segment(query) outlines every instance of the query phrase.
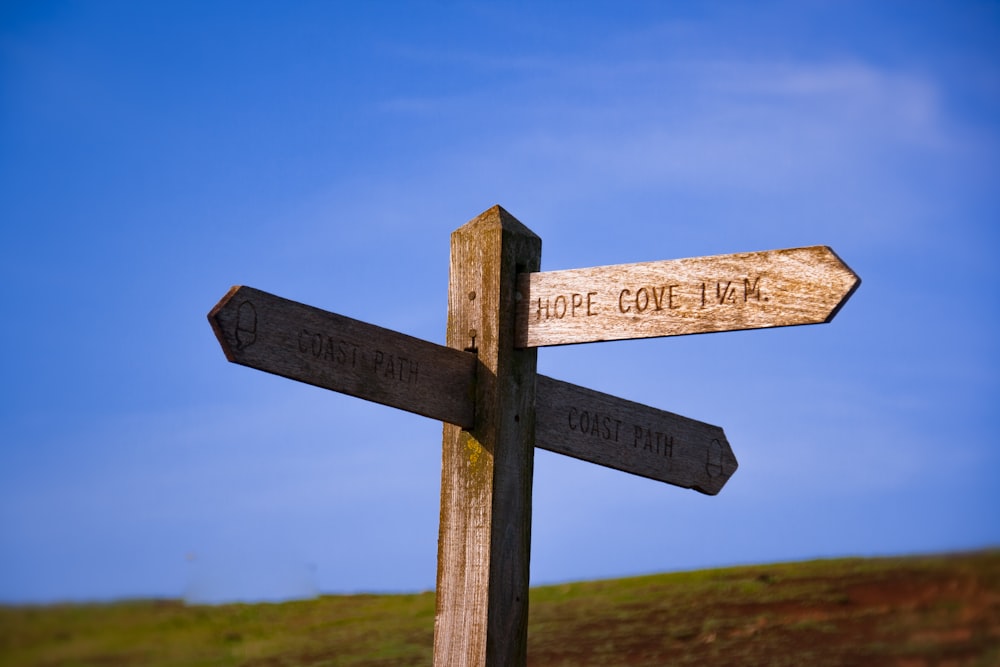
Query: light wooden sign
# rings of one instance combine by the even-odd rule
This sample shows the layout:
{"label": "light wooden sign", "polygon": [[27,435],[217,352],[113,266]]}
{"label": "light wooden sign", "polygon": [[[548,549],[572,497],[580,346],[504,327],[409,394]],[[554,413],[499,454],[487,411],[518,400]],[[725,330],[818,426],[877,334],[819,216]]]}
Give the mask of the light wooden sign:
{"label": "light wooden sign", "polygon": [[518,282],[516,346],[530,347],[775,327],[829,322],[860,284],[858,276],[826,245],[801,248],[522,274]]}

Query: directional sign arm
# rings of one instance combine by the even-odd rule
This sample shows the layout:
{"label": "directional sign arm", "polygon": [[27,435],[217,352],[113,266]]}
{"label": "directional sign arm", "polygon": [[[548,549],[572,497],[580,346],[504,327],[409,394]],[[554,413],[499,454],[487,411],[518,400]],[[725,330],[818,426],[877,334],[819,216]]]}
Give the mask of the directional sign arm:
{"label": "directional sign arm", "polygon": [[536,392],[536,446],[540,448],[711,495],[717,494],[736,470],[738,464],[722,428],[558,380],[538,375]]}
{"label": "directional sign arm", "polygon": [[829,322],[858,287],[861,279],[827,246],[810,247],[524,274],[520,275],[516,345],[526,347],[739,330]]}
{"label": "directional sign arm", "polygon": [[207,316],[229,361],[335,391],[348,394],[468,428],[474,424],[474,396],[477,361],[474,355],[282,298],[250,287],[238,286],[232,288]]}

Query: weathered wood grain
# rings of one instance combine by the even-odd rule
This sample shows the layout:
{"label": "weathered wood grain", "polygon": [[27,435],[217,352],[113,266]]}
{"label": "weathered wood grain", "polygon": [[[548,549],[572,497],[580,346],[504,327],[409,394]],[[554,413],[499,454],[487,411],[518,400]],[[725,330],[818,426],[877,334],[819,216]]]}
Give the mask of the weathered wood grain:
{"label": "weathered wood grain", "polygon": [[517,273],[539,270],[541,240],[503,209],[495,206],[452,233],[447,344],[457,349],[475,349],[479,359],[474,427],[466,431],[448,423],[444,426],[440,525],[434,653],[435,666],[521,666],[526,665],[532,473],[533,461],[536,350],[514,350],[514,316]]}
{"label": "weathered wood grain", "polygon": [[809,247],[525,274],[519,278],[516,344],[518,348],[798,325],[829,322],[860,284],[858,276],[827,246]]}
{"label": "weathered wood grain", "polygon": [[466,427],[474,424],[474,394],[477,361],[474,355],[282,298],[250,287],[238,286],[232,288],[210,312],[208,318],[229,361],[285,377]]}
{"label": "weathered wood grain", "polygon": [[558,380],[538,375],[536,394],[536,446],[540,448],[711,495],[717,494],[736,470],[738,464],[722,428]]}

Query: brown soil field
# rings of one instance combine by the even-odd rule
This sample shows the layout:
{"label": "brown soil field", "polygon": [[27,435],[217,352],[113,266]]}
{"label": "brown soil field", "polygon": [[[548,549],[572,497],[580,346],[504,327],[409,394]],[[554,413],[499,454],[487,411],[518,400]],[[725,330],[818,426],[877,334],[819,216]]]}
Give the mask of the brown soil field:
{"label": "brown soil field", "polygon": [[[534,667],[697,665],[701,666],[1000,667],[1000,550],[967,554],[898,558],[828,560],[699,571],[532,588],[528,664]],[[175,600],[122,601],[117,603],[0,607],[0,667],[237,665],[241,667],[430,665],[433,636],[434,594],[329,596],[285,603],[190,606]]]}
{"label": "brown soil field", "polygon": [[937,558],[825,561],[692,573],[687,578],[677,575],[608,582],[618,588],[616,600],[590,618],[560,619],[559,604],[533,607],[531,665],[683,665],[897,667],[1000,666],[1000,554]]}

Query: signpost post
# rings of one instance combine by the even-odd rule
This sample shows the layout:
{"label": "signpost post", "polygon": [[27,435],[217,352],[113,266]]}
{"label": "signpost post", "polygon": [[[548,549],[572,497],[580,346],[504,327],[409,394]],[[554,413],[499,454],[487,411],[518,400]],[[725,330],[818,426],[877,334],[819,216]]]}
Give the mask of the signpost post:
{"label": "signpost post", "polygon": [[233,287],[209,313],[209,321],[229,361],[444,421],[434,665],[493,666],[526,665],[533,448],[538,447],[707,494],[717,494],[739,466],[722,428],[536,374],[537,346],[829,322],[861,282],[832,251],[824,246],[540,273],[541,240],[501,207],[495,206],[452,233],[446,347],[243,286]]}

